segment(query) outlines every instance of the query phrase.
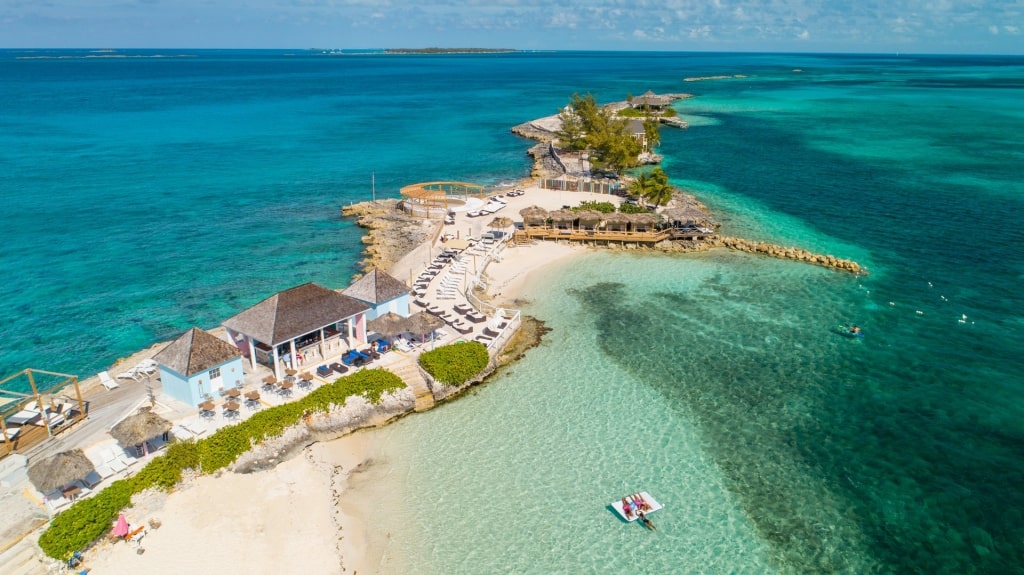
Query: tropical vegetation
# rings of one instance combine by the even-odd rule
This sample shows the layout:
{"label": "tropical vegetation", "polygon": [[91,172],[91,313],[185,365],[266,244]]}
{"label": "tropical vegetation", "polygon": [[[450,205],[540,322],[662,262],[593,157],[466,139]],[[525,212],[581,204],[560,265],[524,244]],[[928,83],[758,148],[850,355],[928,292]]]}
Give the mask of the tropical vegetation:
{"label": "tropical vegetation", "polygon": [[557,134],[560,144],[567,150],[590,149],[590,162],[595,169],[616,172],[638,165],[638,156],[643,151],[641,142],[631,136],[628,130],[628,119],[615,117],[611,111],[598,105],[594,96],[590,94],[583,96],[574,93],[568,106],[562,109],[559,114],[562,121],[562,128]]}
{"label": "tropical vegetation", "polygon": [[486,346],[478,342],[457,342],[420,354],[419,362],[423,369],[437,381],[446,385],[456,386],[465,383],[483,371],[489,362],[489,356]]}
{"label": "tropical vegetation", "polygon": [[629,185],[629,192],[635,196],[643,199],[657,207],[666,204],[671,200],[674,189],[669,182],[667,174],[659,166],[648,173],[642,173]]}

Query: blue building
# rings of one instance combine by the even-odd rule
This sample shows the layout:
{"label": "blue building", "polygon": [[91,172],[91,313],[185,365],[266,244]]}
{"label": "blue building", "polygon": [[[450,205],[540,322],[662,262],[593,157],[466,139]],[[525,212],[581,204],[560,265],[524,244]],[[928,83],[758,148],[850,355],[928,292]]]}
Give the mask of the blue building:
{"label": "blue building", "polygon": [[346,288],[342,293],[367,304],[371,309],[366,312],[366,319],[371,320],[391,312],[403,317],[410,317],[410,291],[408,286],[403,282],[375,268]]}
{"label": "blue building", "polygon": [[239,386],[244,382],[243,365],[240,351],[233,345],[197,328],[192,328],[153,357],[159,366],[164,393],[173,398],[194,406],[202,402],[206,394],[214,395],[220,390]]}

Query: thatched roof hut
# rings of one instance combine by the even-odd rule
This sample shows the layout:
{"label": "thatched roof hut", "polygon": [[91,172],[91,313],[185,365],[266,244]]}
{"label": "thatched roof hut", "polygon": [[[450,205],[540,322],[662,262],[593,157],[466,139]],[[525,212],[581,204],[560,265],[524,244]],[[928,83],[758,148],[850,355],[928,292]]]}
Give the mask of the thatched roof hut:
{"label": "thatched roof hut", "polygon": [[637,214],[630,214],[630,220],[634,231],[648,231],[659,221],[659,217],[655,214],[651,213],[639,213]]}
{"label": "thatched roof hut", "polygon": [[147,407],[143,407],[135,414],[127,417],[118,423],[111,429],[110,434],[123,447],[132,447],[170,431],[172,424],[162,417],[154,413]]}
{"label": "thatched roof hut", "polygon": [[27,471],[29,479],[38,490],[44,494],[84,478],[94,471],[94,465],[85,455],[82,449],[75,449],[58,453],[30,466]]}
{"label": "thatched roof hut", "polygon": [[507,228],[513,225],[513,220],[507,217],[500,216],[495,218],[487,225],[490,227],[496,229],[502,229]]}
{"label": "thatched roof hut", "polygon": [[604,214],[595,210],[582,210],[576,213],[578,219],[581,227],[590,228],[596,228],[604,218]]}
{"label": "thatched roof hut", "polygon": [[625,230],[629,223],[631,223],[631,219],[628,214],[624,214],[619,212],[608,214],[606,214],[604,218],[605,228],[618,231]]}
{"label": "thatched roof hut", "polygon": [[546,223],[549,213],[547,210],[538,206],[531,206],[520,210],[520,214],[524,220],[524,226],[542,226]]}
{"label": "thatched roof hut", "polygon": [[566,223],[570,228],[572,223],[577,217],[577,213],[564,209],[549,212],[548,217],[554,223],[556,227],[566,227]]}
{"label": "thatched roof hut", "polygon": [[663,210],[661,214],[669,223],[676,223],[685,224],[689,223],[696,224],[714,224],[713,219],[707,213],[695,206],[691,205],[687,205],[682,207]]}

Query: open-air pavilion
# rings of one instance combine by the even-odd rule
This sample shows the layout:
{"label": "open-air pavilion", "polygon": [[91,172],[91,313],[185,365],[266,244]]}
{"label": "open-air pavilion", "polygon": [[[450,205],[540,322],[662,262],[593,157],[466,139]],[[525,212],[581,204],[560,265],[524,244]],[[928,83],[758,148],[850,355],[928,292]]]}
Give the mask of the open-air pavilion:
{"label": "open-air pavilion", "polygon": [[401,188],[400,193],[403,199],[402,206],[405,211],[415,216],[433,218],[443,218],[451,211],[463,211],[475,204],[482,207],[486,196],[484,186],[477,184],[462,182],[437,181],[412,184]]}
{"label": "open-air pavilion", "polygon": [[0,458],[16,451],[22,452],[60,433],[86,417],[86,410],[77,376],[34,369],[25,369],[0,381]]}
{"label": "open-air pavilion", "polygon": [[342,339],[347,346],[352,342],[366,344],[366,313],[371,309],[369,305],[356,299],[314,283],[310,282],[277,293],[223,322],[231,339],[255,369],[257,362],[269,365],[280,380],[282,363],[294,370],[308,355],[317,354],[322,358],[337,346],[340,355]]}

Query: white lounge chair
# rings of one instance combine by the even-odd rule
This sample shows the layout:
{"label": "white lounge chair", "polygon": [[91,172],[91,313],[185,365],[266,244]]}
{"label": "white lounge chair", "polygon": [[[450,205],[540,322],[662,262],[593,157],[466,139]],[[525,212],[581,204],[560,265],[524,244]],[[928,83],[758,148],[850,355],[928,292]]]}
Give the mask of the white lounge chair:
{"label": "white lounge chair", "polygon": [[119,384],[112,378],[108,372],[104,370],[99,373],[99,376],[101,383],[106,389],[111,390],[119,387]]}
{"label": "white lounge chair", "polygon": [[121,373],[117,375],[117,379],[130,379],[139,382],[140,378],[137,372],[137,368],[133,368]]}

